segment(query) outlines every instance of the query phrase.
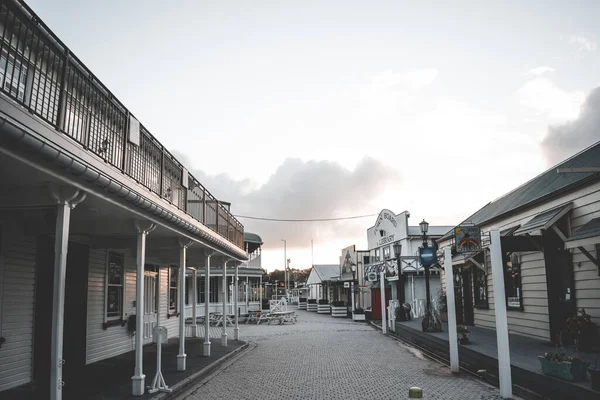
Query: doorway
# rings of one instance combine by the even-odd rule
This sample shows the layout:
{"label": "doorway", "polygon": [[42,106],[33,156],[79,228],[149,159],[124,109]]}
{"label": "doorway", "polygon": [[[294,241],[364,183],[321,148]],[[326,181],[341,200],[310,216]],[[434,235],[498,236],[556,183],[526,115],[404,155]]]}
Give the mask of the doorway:
{"label": "doorway", "polygon": [[[63,357],[65,361],[63,368],[63,376],[65,395],[81,381],[80,377],[86,362],[87,302],[88,271],[89,263],[89,245],[69,241],[68,247],[65,286]],[[54,237],[39,237],[36,255],[36,289],[34,337],[34,379],[40,393],[48,393],[50,389],[51,344],[52,313],[54,278]]]}
{"label": "doorway", "polygon": [[542,233],[543,243],[543,248],[546,270],[546,276],[550,338],[552,342],[559,343],[561,331],[565,328],[567,318],[574,315],[576,311],[576,301],[574,286],[574,271],[571,252],[564,249],[564,243],[554,231],[549,230]]}
{"label": "doorway", "polygon": [[144,325],[143,334],[143,340],[145,344],[151,343],[153,338],[153,331],[157,324],[158,323],[157,318],[159,311],[157,305],[157,295],[159,291],[157,286],[159,281],[158,276],[160,270],[155,266],[146,264],[144,274],[144,304],[143,327]]}
{"label": "doorway", "polygon": [[462,287],[463,309],[463,323],[467,325],[474,325],[474,306],[473,302],[472,279],[472,267],[468,269],[462,270]]}
{"label": "doorway", "polygon": [[[372,319],[377,320],[381,320],[382,318],[381,290],[380,287],[376,289],[372,289],[371,291]],[[386,302],[391,300],[391,288],[385,288],[385,296]]]}

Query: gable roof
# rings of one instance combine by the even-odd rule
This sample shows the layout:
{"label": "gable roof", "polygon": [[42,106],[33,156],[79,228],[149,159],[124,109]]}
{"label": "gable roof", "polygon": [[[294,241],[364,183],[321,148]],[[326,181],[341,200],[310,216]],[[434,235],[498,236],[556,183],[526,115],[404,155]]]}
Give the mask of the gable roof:
{"label": "gable roof", "polygon": [[489,203],[466,220],[478,225],[489,222],[498,218],[515,212],[520,209],[546,201],[578,186],[594,181],[600,180],[600,174],[590,172],[561,174],[557,173],[557,168],[573,168],[600,167],[600,141],[541,174],[499,198]]}
{"label": "gable roof", "polygon": [[334,278],[340,278],[340,265],[331,264],[329,265],[314,265],[309,276],[307,280],[307,284],[311,284],[320,283],[326,281],[330,281]]}

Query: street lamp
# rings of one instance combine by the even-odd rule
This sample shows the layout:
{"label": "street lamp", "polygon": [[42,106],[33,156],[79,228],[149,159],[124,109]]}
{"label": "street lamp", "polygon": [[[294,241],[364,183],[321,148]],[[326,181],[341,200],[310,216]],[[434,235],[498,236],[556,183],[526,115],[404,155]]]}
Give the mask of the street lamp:
{"label": "street lamp", "polygon": [[285,239],[281,239],[281,240],[284,244],[284,285],[284,289],[287,290],[287,261],[286,248],[286,244],[287,244]]}
{"label": "street lamp", "polygon": [[[440,331],[441,327],[437,321],[431,309],[430,283],[429,280],[430,273],[429,268],[429,263],[424,265],[426,292],[426,305],[425,314],[423,319],[422,324],[423,331]],[[427,232],[430,224],[423,219],[419,225],[423,236],[423,248],[426,249],[428,248]]]}
{"label": "street lamp", "polygon": [[421,223],[419,224],[421,231],[423,235],[423,245],[426,249],[428,247],[427,240],[427,233],[429,225],[430,224],[423,219]]}

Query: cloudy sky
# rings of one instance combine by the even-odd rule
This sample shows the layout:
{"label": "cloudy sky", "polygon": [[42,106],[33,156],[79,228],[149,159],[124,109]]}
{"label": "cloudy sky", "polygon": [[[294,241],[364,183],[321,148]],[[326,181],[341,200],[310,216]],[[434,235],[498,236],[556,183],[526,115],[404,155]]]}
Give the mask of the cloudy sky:
{"label": "cloudy sky", "polygon": [[[310,219],[375,214],[383,208],[410,212],[412,226],[424,218],[434,225],[454,225],[490,201],[600,139],[600,40],[599,1],[458,2],[350,1],[129,1],[29,0],[29,5],[165,146],[170,149],[217,198],[232,202],[233,214],[286,219]],[[247,230],[260,234],[265,242],[262,265],[271,270],[284,266],[282,239],[286,239],[292,267],[303,268],[311,265],[311,238],[314,242],[314,263],[337,263],[342,248],[352,244],[366,248],[366,229],[374,224],[375,217],[337,222],[275,223],[241,219]]]}

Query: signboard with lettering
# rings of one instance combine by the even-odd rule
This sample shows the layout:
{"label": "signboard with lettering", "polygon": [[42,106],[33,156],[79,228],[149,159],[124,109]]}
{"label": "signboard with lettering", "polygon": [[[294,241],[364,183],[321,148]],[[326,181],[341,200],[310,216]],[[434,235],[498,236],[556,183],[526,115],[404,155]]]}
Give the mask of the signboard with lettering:
{"label": "signboard with lettering", "polygon": [[408,212],[404,212],[396,215],[391,211],[387,209],[383,209],[377,217],[376,224],[367,230],[368,249],[372,250],[383,246],[392,244],[397,241],[404,239],[408,236]]}
{"label": "signboard with lettering", "polygon": [[342,255],[340,259],[341,279],[343,281],[351,281],[358,276],[357,267],[357,254],[355,249],[355,245],[342,249]]}
{"label": "signboard with lettering", "polygon": [[388,281],[395,281],[399,280],[399,274],[398,265],[396,261],[394,260],[390,260],[392,261],[389,261],[384,264],[385,278]]}
{"label": "signboard with lettering", "polygon": [[461,253],[474,252],[481,250],[481,232],[479,227],[474,225],[461,225],[454,228],[455,248],[457,253]]}

